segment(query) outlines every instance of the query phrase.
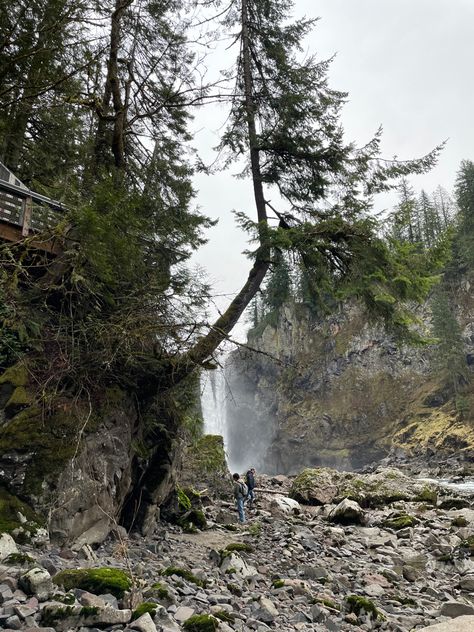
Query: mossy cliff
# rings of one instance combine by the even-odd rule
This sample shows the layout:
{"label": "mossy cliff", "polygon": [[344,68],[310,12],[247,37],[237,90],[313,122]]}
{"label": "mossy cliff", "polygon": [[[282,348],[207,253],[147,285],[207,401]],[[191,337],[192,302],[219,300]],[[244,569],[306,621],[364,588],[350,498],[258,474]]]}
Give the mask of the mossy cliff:
{"label": "mossy cliff", "polygon": [[[233,462],[252,463],[268,472],[297,473],[304,466],[328,466],[343,469],[357,468],[379,459],[397,449],[410,456],[429,454],[434,450],[445,454],[474,452],[474,392],[471,385],[464,394],[466,408],[461,415],[452,395],[434,371],[434,352],[431,346],[416,347],[397,344],[383,329],[368,323],[362,311],[354,304],[344,305],[338,313],[322,319],[315,318],[306,307],[296,304],[287,304],[280,310],[277,318],[250,334],[249,344],[265,354],[258,354],[240,350],[233,353],[226,367],[226,378],[231,395],[228,399],[227,420],[230,427],[230,451]],[[457,312],[465,343],[466,363],[474,356],[474,301],[470,283],[466,281],[460,288]],[[420,312],[429,331],[429,307]]]}
{"label": "mossy cliff", "polygon": [[81,543],[100,542],[116,523],[146,531],[154,527],[159,516],[159,507],[175,487],[183,438],[190,430],[186,425],[199,425],[199,418],[190,421],[190,411],[195,385],[186,385],[139,409],[134,397],[116,386],[105,388],[88,398],[56,396],[53,403],[44,401],[36,390],[26,363],[19,363],[0,374],[0,526],[11,531],[18,525],[18,508],[29,519],[34,515],[48,526],[54,540]]}

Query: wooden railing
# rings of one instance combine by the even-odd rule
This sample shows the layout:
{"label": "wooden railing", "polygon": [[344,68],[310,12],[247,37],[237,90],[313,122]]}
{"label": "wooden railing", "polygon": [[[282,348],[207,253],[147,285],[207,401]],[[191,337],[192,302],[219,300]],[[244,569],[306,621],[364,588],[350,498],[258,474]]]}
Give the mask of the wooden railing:
{"label": "wooden railing", "polygon": [[68,210],[65,206],[47,197],[3,180],[0,180],[0,236],[10,241],[17,241],[23,237],[43,232],[59,223],[61,215]]}

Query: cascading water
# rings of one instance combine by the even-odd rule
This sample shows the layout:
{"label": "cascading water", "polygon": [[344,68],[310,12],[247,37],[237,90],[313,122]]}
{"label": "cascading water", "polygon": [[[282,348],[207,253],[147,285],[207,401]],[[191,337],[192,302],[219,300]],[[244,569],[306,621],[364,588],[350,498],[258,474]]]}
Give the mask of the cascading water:
{"label": "cascading water", "polygon": [[201,405],[204,423],[204,434],[219,435],[223,437],[225,449],[227,453],[228,443],[228,436],[226,424],[226,400],[225,371],[224,364],[217,369],[212,371],[206,371],[201,374]]}

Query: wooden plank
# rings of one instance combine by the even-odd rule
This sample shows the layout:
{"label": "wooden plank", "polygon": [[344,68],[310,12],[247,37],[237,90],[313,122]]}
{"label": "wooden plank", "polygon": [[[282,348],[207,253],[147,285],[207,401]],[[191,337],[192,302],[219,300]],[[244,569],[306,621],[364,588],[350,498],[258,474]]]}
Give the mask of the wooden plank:
{"label": "wooden plank", "polygon": [[[0,221],[0,240],[16,243],[21,242],[24,238],[22,234],[22,226],[16,226]],[[33,239],[28,241],[28,246],[56,255],[60,253],[62,249],[56,240],[52,239],[46,241]]]}
{"label": "wooden plank", "polygon": [[22,229],[22,236],[28,236],[30,228],[31,223],[32,207],[32,198],[31,197],[24,199],[23,206]]}

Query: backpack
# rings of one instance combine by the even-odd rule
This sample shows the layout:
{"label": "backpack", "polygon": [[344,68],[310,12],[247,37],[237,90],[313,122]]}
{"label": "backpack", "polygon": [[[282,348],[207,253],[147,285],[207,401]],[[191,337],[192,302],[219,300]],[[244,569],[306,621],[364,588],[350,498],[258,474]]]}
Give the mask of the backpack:
{"label": "backpack", "polygon": [[240,492],[244,498],[245,497],[248,495],[248,489],[247,485],[243,482],[240,481],[239,484]]}

